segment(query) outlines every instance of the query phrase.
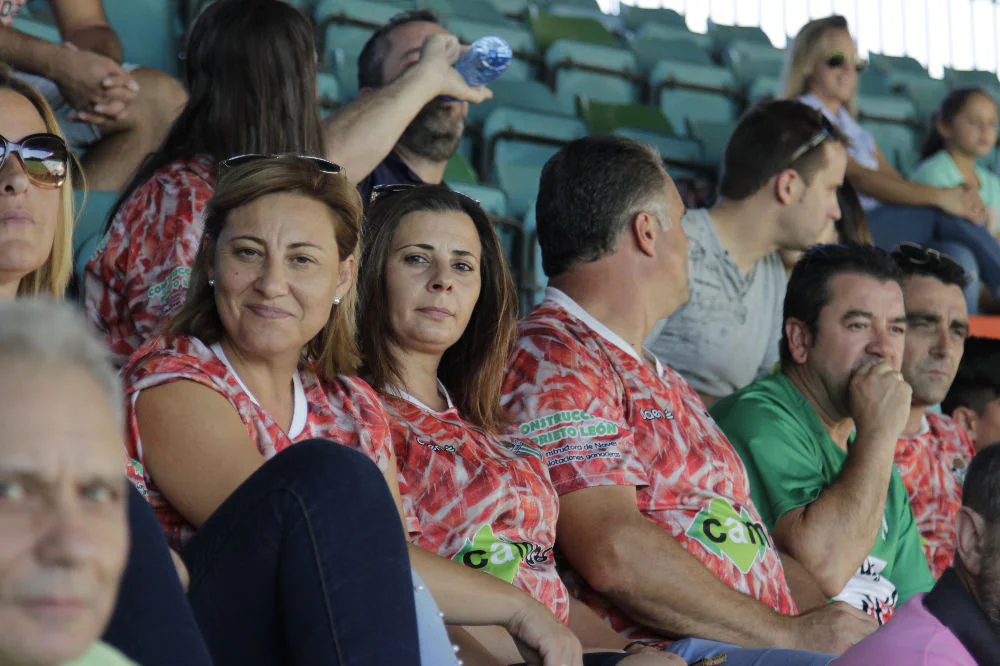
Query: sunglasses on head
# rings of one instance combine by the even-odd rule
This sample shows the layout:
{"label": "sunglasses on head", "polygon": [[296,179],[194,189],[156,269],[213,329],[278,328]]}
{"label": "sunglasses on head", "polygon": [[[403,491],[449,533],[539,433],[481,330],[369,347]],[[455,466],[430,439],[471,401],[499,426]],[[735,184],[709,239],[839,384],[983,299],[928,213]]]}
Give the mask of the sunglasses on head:
{"label": "sunglasses on head", "polygon": [[930,249],[914,243],[908,242],[904,242],[897,245],[894,254],[897,258],[915,266],[922,266],[930,264],[939,264],[957,268],[964,271],[960,264],[946,254],[934,249]]}
{"label": "sunglasses on head", "polygon": [[[841,52],[836,52],[827,56],[824,62],[828,68],[840,68],[849,62],[846,54]],[[856,71],[860,73],[866,68],[867,64],[862,60],[856,60],[853,65]]]}
{"label": "sunglasses on head", "polygon": [[13,142],[0,135],[0,170],[5,166],[10,156],[16,156],[29,180],[38,187],[52,189],[62,186],[68,174],[69,158],[69,150],[64,140],[56,135],[48,133],[40,133],[26,136],[19,142]]}
{"label": "sunglasses on head", "polygon": [[789,165],[793,164],[805,155],[822,144],[826,140],[835,138],[835,128],[822,112],[815,112],[821,125],[821,129],[814,134],[793,152],[788,161]]}
{"label": "sunglasses on head", "polygon": [[339,174],[343,172],[343,168],[336,164],[325,159],[313,156],[304,155],[288,154],[247,154],[235,156],[225,159],[220,163],[223,168],[231,168],[256,161],[265,160],[297,160],[305,162],[313,166],[323,173],[332,174]]}
{"label": "sunglasses on head", "polygon": [[[421,185],[404,183],[402,184],[380,184],[374,186],[369,201],[369,205],[373,204],[376,200],[383,199],[387,196],[396,193],[410,190]],[[450,190],[459,197],[469,202],[480,205],[479,201],[454,190]]]}

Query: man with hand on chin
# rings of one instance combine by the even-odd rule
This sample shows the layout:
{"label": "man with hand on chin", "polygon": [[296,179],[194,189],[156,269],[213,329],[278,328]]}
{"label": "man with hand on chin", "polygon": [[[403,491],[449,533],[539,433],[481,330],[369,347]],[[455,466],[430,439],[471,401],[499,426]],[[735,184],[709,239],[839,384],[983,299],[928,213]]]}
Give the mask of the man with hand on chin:
{"label": "man with hand on chin", "polygon": [[900,372],[907,325],[898,266],[887,252],[868,246],[823,245],[808,251],[792,273],[785,300],[780,372],[761,379],[716,404],[711,412],[745,462],[754,500],[779,549],[788,553],[805,567],[827,598],[846,601],[884,623],[899,605],[917,593],[929,591],[934,582],[925,559],[907,493],[894,464],[894,451],[909,418],[912,392]]}

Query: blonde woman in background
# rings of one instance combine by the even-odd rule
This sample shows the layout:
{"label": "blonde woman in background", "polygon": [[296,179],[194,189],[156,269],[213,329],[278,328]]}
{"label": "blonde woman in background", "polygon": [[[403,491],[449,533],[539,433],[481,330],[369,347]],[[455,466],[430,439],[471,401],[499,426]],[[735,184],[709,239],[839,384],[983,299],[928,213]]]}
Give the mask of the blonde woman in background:
{"label": "blonde woman in background", "polygon": [[69,162],[72,158],[50,107],[35,90],[12,76],[7,68],[0,64],[0,206],[0,300],[42,296],[61,299],[72,274],[73,195]]}
{"label": "blonde woman in background", "polygon": [[[834,15],[811,21],[800,30],[789,49],[784,78],[784,97],[799,100],[820,110],[850,138],[847,178],[858,192],[876,245],[890,250],[901,242],[912,242],[950,254],[974,278],[981,279],[995,295],[1000,289],[1000,246],[984,226],[988,219],[987,210],[974,184],[964,183],[951,187],[937,187],[908,181],[891,165],[871,134],[856,121],[856,102],[859,72],[863,67],[844,16]],[[969,302],[970,312],[974,312],[976,303]]]}

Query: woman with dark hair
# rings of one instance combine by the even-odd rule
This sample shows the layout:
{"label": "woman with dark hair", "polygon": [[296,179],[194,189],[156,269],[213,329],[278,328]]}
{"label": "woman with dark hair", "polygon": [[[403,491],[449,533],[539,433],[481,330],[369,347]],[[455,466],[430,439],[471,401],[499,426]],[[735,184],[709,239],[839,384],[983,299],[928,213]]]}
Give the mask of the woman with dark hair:
{"label": "woman with dark hair", "polygon": [[[477,624],[497,626],[465,628],[493,657],[492,664],[521,661],[511,637],[524,640],[528,626],[543,627],[555,617],[569,625],[585,647],[604,651],[584,657],[584,664],[683,664],[678,657],[651,650],[632,656],[622,651],[628,643],[586,607],[572,600],[556,571],[553,552],[559,504],[542,453],[530,443],[500,435],[508,424],[500,405],[501,387],[514,340],[517,311],[516,291],[490,220],[477,203],[442,186],[394,186],[376,193],[363,229],[358,301],[360,346],[368,379],[382,395],[390,421],[406,524],[413,545],[469,568],[442,568],[434,579],[418,567],[433,592],[460,580],[469,598],[492,611],[492,618],[482,613]],[[463,624],[463,618],[444,607],[449,624]],[[509,620],[505,609],[521,607]]]}
{"label": "woman with dark hair", "polygon": [[295,7],[279,0],[218,0],[210,4],[195,22],[187,42],[185,80],[190,98],[159,148],[144,161],[116,204],[105,236],[86,268],[85,283],[88,316],[105,338],[121,363],[182,306],[200,241],[205,207],[215,188],[215,166],[229,156],[252,153],[323,155],[324,149],[316,86],[316,57],[312,25]]}

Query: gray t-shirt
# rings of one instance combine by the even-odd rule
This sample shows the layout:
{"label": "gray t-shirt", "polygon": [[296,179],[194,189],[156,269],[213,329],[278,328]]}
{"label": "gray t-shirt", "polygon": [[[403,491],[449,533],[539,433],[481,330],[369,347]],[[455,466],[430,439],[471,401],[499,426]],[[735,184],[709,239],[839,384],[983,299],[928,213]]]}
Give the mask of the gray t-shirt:
{"label": "gray t-shirt", "polygon": [[746,275],[729,256],[717,234],[707,209],[689,210],[680,223],[690,241],[689,266],[690,300],[668,318],[660,322],[644,344],[664,363],[675,369],[700,393],[723,397],[747,385],[770,371],[779,358],[782,310],[787,280],[785,270],[779,254],[775,252],[759,260]]}

